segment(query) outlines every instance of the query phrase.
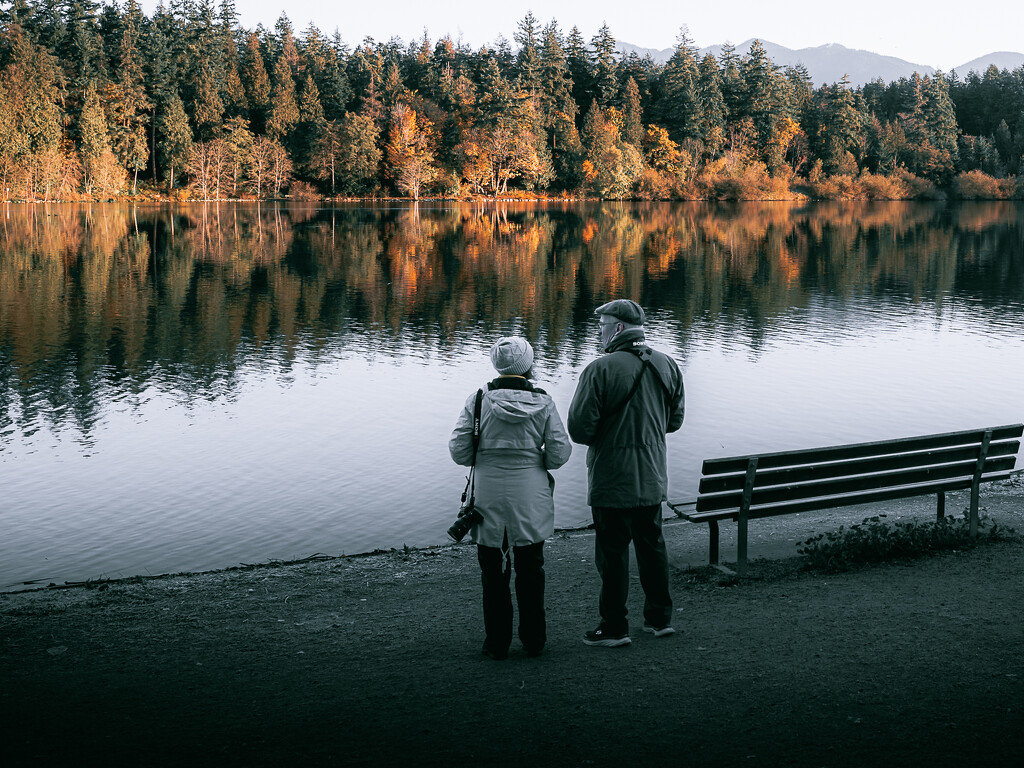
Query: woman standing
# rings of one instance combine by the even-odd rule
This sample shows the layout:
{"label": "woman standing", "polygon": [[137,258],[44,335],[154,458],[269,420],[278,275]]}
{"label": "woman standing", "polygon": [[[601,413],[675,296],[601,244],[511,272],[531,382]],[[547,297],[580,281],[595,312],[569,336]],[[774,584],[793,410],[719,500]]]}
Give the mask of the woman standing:
{"label": "woman standing", "polygon": [[[546,641],[544,597],[543,543],[554,531],[553,478],[549,471],[562,466],[570,456],[571,446],[563,423],[550,396],[530,382],[534,353],[529,341],[520,337],[502,337],[491,347],[490,358],[499,376],[487,384],[481,404],[480,433],[476,464],[476,508],[484,519],[471,529],[481,569],[485,631],[483,653],[494,659],[506,659],[512,638],[513,610],[510,589],[512,562],[516,573],[515,587],[519,616],[518,635],[528,656],[539,656]],[[455,463],[469,467],[474,456],[472,443],[474,394],[466,402],[448,445]]]}

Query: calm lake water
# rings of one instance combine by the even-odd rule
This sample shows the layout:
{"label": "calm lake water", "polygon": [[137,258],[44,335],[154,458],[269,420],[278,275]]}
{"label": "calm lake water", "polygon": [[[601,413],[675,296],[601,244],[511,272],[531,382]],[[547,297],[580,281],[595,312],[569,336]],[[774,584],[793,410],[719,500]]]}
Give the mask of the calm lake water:
{"label": "calm lake water", "polygon": [[[250,562],[443,543],[465,478],[448,456],[447,440],[465,398],[493,375],[486,352],[498,335],[523,334],[535,342],[537,382],[552,394],[564,418],[581,369],[598,355],[595,306],[614,297],[634,297],[648,310],[650,342],[679,359],[688,389],[684,430],[670,438],[671,499],[693,499],[703,458],[1015,423],[1024,418],[1024,206],[1011,203],[738,204],[422,205],[196,205],[187,207],[103,205],[4,206],[0,234],[0,589],[35,579],[45,582],[224,567]],[[557,526],[586,525],[584,448],[578,446],[569,464],[556,472]]]}

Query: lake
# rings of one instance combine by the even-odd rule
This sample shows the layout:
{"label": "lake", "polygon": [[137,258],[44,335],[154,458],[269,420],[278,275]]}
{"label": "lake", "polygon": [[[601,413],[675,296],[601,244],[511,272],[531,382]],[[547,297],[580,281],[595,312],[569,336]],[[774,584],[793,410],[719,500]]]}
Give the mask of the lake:
{"label": "lake", "polygon": [[[434,204],[4,205],[0,246],[0,587],[226,567],[238,564],[444,543],[466,475],[448,457],[447,440],[466,397],[493,376],[487,352],[498,335],[525,334],[536,348],[535,379],[554,397],[563,419],[582,368],[599,354],[595,307],[614,297],[631,297],[646,307],[649,341],[680,361],[687,389],[686,422],[669,440],[671,499],[693,499],[703,458],[898,437],[1019,422],[1024,416],[1024,206],[1018,203]],[[570,462],[556,473],[556,525],[572,528],[587,524],[585,448],[577,446]]]}

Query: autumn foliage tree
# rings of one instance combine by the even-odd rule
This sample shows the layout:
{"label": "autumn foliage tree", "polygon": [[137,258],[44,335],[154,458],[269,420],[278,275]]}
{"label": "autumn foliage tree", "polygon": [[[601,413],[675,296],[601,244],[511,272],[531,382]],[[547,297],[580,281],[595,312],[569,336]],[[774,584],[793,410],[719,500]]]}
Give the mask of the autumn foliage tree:
{"label": "autumn foliage tree", "polygon": [[431,123],[423,117],[418,117],[416,112],[403,103],[399,103],[392,109],[388,140],[385,151],[388,165],[388,174],[399,191],[415,199],[419,199],[422,189],[436,177],[437,171],[431,146]]}

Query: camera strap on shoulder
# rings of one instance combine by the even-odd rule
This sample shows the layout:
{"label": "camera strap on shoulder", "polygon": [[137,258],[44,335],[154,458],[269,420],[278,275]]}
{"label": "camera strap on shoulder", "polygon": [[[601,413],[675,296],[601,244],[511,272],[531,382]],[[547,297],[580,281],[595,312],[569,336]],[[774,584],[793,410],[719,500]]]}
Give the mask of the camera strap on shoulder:
{"label": "camera strap on shoulder", "polygon": [[650,369],[651,373],[659,384],[665,396],[666,406],[670,413],[673,396],[651,360],[653,353],[649,347],[643,346],[639,348],[628,348],[620,351],[635,355],[641,362],[641,368],[630,390],[623,400],[601,418],[596,434],[600,435],[607,429],[612,420],[622,412],[639,390],[644,374]]}
{"label": "camera strap on shoulder", "polygon": [[633,398],[641,385],[643,377],[649,367],[653,367],[650,362],[651,350],[646,348],[642,350],[627,349],[623,351],[636,355],[641,361],[641,369],[627,395],[613,408],[610,411],[603,415],[595,433],[597,435],[601,435],[608,427],[615,417],[619,415]]}
{"label": "camera strap on shoulder", "polygon": [[635,353],[646,362],[655,378],[659,384],[665,396],[666,406],[671,413],[672,404],[674,400],[674,395],[672,391],[668,386],[654,364],[650,362],[652,356],[652,349],[646,348]]}
{"label": "camera strap on shoulder", "polygon": [[475,399],[473,415],[472,450],[472,460],[466,486],[461,497],[462,502],[466,502],[467,497],[472,501],[475,497],[475,467],[480,438],[481,412],[483,393],[483,389],[478,389]]}

